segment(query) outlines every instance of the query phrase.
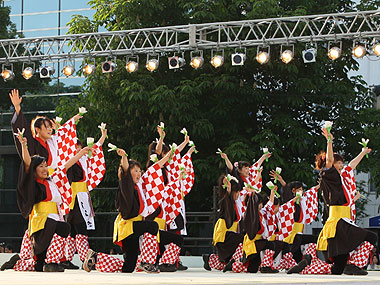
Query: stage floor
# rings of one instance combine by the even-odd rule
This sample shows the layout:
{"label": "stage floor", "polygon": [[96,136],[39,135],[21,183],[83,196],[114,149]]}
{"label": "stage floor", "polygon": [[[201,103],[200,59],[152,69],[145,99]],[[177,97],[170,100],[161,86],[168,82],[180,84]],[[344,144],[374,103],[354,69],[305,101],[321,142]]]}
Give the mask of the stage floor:
{"label": "stage floor", "polygon": [[354,283],[359,284],[380,284],[380,271],[370,271],[367,276],[353,276],[343,275],[339,276],[323,275],[287,275],[286,273],[270,274],[224,273],[215,271],[209,272],[199,268],[191,268],[186,271],[181,272],[152,274],[142,273],[133,273],[129,274],[121,273],[102,273],[94,271],[88,273],[82,270],[67,270],[63,273],[18,272],[12,270],[8,270],[0,272],[0,283],[3,285],[7,284],[16,285],[20,284],[24,285],[61,284],[69,285],[84,284],[105,284],[109,285],[116,284],[147,284],[151,285],[158,284],[257,284],[350,284]]}

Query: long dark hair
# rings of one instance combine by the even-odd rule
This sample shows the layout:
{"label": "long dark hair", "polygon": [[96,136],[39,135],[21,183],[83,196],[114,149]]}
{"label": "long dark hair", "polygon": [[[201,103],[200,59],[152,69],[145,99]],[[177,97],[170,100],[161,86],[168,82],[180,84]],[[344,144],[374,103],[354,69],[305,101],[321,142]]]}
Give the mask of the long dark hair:
{"label": "long dark hair", "polygon": [[38,116],[34,118],[31,123],[31,129],[33,136],[36,136],[36,132],[35,129],[37,128],[41,128],[42,124],[43,125],[46,127],[52,127],[52,123],[50,119],[48,117],[44,116]]}
{"label": "long dark hair", "polygon": [[238,169],[240,170],[244,167],[250,167],[250,166],[249,162],[245,161],[239,161],[238,164]]}

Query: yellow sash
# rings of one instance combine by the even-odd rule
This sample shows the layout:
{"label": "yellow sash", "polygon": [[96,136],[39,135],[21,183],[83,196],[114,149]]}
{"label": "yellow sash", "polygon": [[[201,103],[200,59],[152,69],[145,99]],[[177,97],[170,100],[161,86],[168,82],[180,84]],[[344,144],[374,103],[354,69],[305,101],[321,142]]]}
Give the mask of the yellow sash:
{"label": "yellow sash", "polygon": [[248,235],[246,234],[245,234],[243,242],[243,252],[244,252],[246,257],[251,256],[249,255],[256,254],[257,252],[256,246],[254,242],[260,239],[261,239],[261,234],[256,234],[256,235],[253,240],[250,240]]}
{"label": "yellow sash", "polygon": [[238,228],[238,224],[237,222],[233,222],[232,226],[228,229],[227,229],[225,220],[221,218],[219,218],[214,227],[213,242],[214,245],[219,242],[224,242],[225,238],[226,232],[229,231],[237,232]]}
{"label": "yellow sash", "polygon": [[270,237],[269,241],[275,241],[276,239],[276,234],[274,234]]}
{"label": "yellow sash", "polygon": [[341,218],[347,218],[351,219],[351,211],[350,207],[346,206],[330,206],[329,209],[329,216],[322,230],[319,235],[317,245],[317,250],[322,251],[326,251],[328,246],[328,239],[333,238],[335,237],[336,233],[336,228],[337,224]]}
{"label": "yellow sash", "polygon": [[133,230],[133,222],[136,221],[143,221],[143,216],[139,215],[133,218],[126,220],[123,219],[120,213],[119,213],[114,223],[114,227],[113,240],[114,243],[119,242],[126,238],[132,234],[134,233]]}
{"label": "yellow sash", "polygon": [[77,193],[82,192],[87,192],[87,184],[84,180],[83,182],[72,182],[71,186],[72,192],[72,200],[70,204],[70,209],[72,210],[74,208],[75,202],[76,197]]}
{"label": "yellow sash", "polygon": [[304,226],[302,223],[294,223],[291,233],[285,238],[284,237],[283,241],[289,244],[293,244],[294,240],[295,237],[297,233],[301,232],[302,234]]}
{"label": "yellow sash", "polygon": [[166,230],[166,221],[164,219],[156,217],[154,220],[154,221],[158,223],[159,229],[160,230]]}
{"label": "yellow sash", "polygon": [[49,214],[58,214],[57,204],[54,202],[40,202],[36,204],[34,204],[34,205],[31,213],[29,219],[29,223],[28,228],[30,237],[33,233],[45,228],[45,224]]}

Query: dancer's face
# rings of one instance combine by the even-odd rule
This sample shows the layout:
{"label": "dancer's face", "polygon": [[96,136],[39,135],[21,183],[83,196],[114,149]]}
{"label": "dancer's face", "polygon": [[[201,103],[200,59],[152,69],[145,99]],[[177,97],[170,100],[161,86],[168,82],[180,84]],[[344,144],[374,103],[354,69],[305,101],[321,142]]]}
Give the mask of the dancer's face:
{"label": "dancer's face", "polygon": [[141,177],[141,170],[139,166],[135,165],[130,169],[131,174],[134,184],[137,184],[139,181]]}
{"label": "dancer's face", "polygon": [[45,124],[41,124],[40,128],[35,127],[36,133],[41,139],[45,141],[51,138],[52,134],[53,131],[52,126],[45,122],[43,123]]}
{"label": "dancer's face", "polygon": [[238,169],[239,174],[244,177],[245,177],[245,178],[249,176],[249,168],[248,166],[244,166],[240,169]]}
{"label": "dancer's face", "polygon": [[303,187],[302,186],[298,188],[293,188],[293,190],[292,190],[295,195],[298,193],[300,193],[302,196],[303,192]]}
{"label": "dancer's face", "polygon": [[48,178],[49,175],[47,162],[45,161],[41,163],[41,164],[36,167],[35,174],[35,178],[38,179],[44,180],[44,179]]}
{"label": "dancer's face", "polygon": [[342,171],[344,164],[343,166],[343,161],[334,161],[333,167],[334,166],[336,168],[339,173],[341,173],[341,169]]}

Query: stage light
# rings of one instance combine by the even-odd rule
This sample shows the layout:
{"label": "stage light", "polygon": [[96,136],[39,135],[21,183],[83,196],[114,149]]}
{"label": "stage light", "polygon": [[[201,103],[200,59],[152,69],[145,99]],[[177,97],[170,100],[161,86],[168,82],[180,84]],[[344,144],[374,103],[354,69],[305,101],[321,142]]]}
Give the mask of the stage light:
{"label": "stage light", "polygon": [[224,57],[220,55],[216,55],[213,57],[212,58],[210,62],[215,68],[217,68],[223,65],[224,61]]}
{"label": "stage light", "polygon": [[174,57],[169,57],[168,60],[169,69],[178,69],[184,66],[186,62],[184,58],[182,57],[176,56],[172,56]]}
{"label": "stage light", "polygon": [[341,50],[340,48],[335,46],[335,47],[330,48],[328,52],[328,56],[331,60],[335,60],[339,58],[341,55]]}
{"label": "stage light", "polygon": [[138,63],[134,61],[128,61],[126,64],[125,69],[126,67],[127,72],[132,73],[138,70]]}
{"label": "stage light", "polygon": [[302,51],[302,55],[304,63],[309,63],[316,62],[316,58],[317,52],[316,48],[312,48],[314,47],[307,49]]}
{"label": "stage light", "polygon": [[233,53],[231,56],[232,67],[233,66],[240,66],[244,65],[245,59],[246,61],[246,54],[244,53]]}
{"label": "stage light", "polygon": [[290,50],[284,50],[281,54],[281,58],[282,62],[286,63],[287,64],[293,60],[294,56],[292,51]]}
{"label": "stage light", "polygon": [[202,57],[196,56],[198,57],[193,57],[191,60],[190,65],[195,69],[197,69],[203,66],[204,60],[204,58]]}
{"label": "stage light", "polygon": [[149,59],[148,61],[147,59],[146,68],[151,72],[152,72],[158,69],[159,65],[159,61],[156,59]]}
{"label": "stage light", "polygon": [[361,58],[365,56],[366,54],[366,50],[365,46],[361,45],[358,45],[354,46],[354,47],[352,51],[353,55],[357,58]]}
{"label": "stage light", "polygon": [[1,75],[4,81],[8,81],[14,79],[15,75],[12,70],[7,69],[3,69]]}
{"label": "stage light", "polygon": [[203,66],[204,60],[203,56],[203,52],[201,49],[200,51],[196,50],[197,51],[191,51],[190,54],[191,61],[190,62],[190,66],[195,69],[201,68]]}
{"label": "stage light", "polygon": [[264,64],[268,62],[270,58],[269,53],[265,51],[262,51],[257,54],[256,59],[260,64]]}
{"label": "stage light", "polygon": [[106,62],[102,62],[101,66],[102,68],[102,72],[105,73],[111,73],[115,71],[117,67],[117,64],[111,61],[104,61]]}
{"label": "stage light", "polygon": [[75,70],[73,66],[69,65],[66,66],[62,69],[62,73],[67,77],[71,76],[74,72]]}
{"label": "stage light", "polygon": [[96,68],[94,64],[86,64],[83,68],[83,72],[85,76],[87,76],[93,74],[95,72]]}
{"label": "stage light", "polygon": [[42,66],[44,67],[39,67],[39,70],[40,78],[49,78],[54,74],[55,70],[52,66]]}
{"label": "stage light", "polygon": [[380,55],[380,43],[376,43],[373,47],[372,49],[375,55],[378,56]]}
{"label": "stage light", "polygon": [[32,78],[32,77],[34,73],[34,69],[31,67],[27,67],[25,68],[24,68],[22,72],[22,76],[27,80],[31,78]]}

